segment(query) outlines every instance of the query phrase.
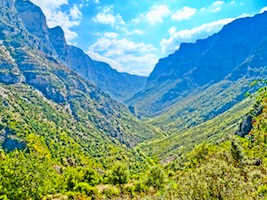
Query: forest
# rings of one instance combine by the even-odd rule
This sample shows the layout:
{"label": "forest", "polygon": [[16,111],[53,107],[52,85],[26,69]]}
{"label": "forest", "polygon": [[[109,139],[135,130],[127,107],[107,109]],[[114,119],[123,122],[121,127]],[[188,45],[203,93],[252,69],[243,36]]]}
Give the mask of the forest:
{"label": "forest", "polygon": [[[208,143],[204,142],[198,145],[188,152],[168,164],[162,163],[155,157],[149,157],[137,146],[129,152],[126,147],[109,145],[102,148],[90,148],[93,152],[88,156],[79,148],[86,148],[87,144],[78,144],[79,140],[64,126],[68,126],[67,117],[53,114],[54,106],[36,96],[36,102],[28,103],[25,96],[19,103],[15,97],[11,101],[7,100],[1,106],[1,130],[7,134],[12,134],[9,141],[5,140],[3,147],[8,143],[7,147],[16,146],[16,150],[9,149],[2,149],[0,155],[1,160],[0,165],[0,193],[0,199],[159,199],[265,199],[267,195],[267,168],[266,163],[267,127],[266,115],[267,103],[266,87],[264,87],[249,97],[255,99],[254,108],[262,108],[262,112],[257,116],[253,116],[253,127],[246,137],[233,136],[220,142],[216,141]],[[22,143],[10,141],[19,136],[27,141],[27,147]],[[24,86],[24,92],[27,88],[32,97],[37,94]],[[42,106],[31,106],[34,103]],[[13,93],[18,94],[13,87]],[[3,107],[9,107],[8,111]],[[57,130],[57,126],[62,127]],[[42,121],[37,120],[41,117]],[[91,143],[89,145],[98,145]]]}

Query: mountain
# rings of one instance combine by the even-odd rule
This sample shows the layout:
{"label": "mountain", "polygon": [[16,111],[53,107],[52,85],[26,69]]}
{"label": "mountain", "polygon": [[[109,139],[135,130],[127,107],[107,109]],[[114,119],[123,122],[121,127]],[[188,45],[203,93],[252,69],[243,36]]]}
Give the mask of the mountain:
{"label": "mountain", "polygon": [[[50,40],[48,33],[49,33],[44,16],[39,8],[28,1],[18,0],[14,3],[12,0],[8,1],[1,0],[0,39],[1,39],[0,48],[1,53],[0,62],[0,82],[7,85],[13,85],[12,90],[17,87],[21,88],[21,85],[29,86],[33,89],[42,93],[44,97],[65,110],[94,135],[99,135],[112,141],[118,141],[126,146],[131,147],[140,142],[155,137],[156,133],[148,125],[144,124],[131,115],[126,107],[110,98],[110,96],[103,92],[88,81],[69,68],[59,57]],[[28,17],[28,21],[21,20],[26,16]],[[32,13],[28,13],[29,6],[32,10]],[[18,13],[16,9],[21,10]],[[43,29],[40,33],[39,29]],[[25,8],[25,13],[22,8]]]}
{"label": "mountain", "polygon": [[[210,54],[210,63],[203,52],[199,56],[199,64],[188,59],[188,70],[191,64],[197,65],[189,72],[169,72],[174,78],[152,74],[146,88],[154,88],[160,81],[167,82],[161,86],[164,90],[177,77],[184,81],[178,93],[173,92],[173,102],[162,102],[162,114],[148,120],[140,120],[130,113],[145,111],[138,107],[126,107],[115,100],[69,66],[76,63],[79,69],[83,67],[83,62],[96,63],[78,48],[66,44],[61,27],[48,28],[44,16],[39,8],[26,0],[0,0],[0,199],[37,199],[50,200],[55,199],[172,199],[266,199],[267,183],[266,165],[267,129],[267,88],[263,87],[255,93],[255,99],[242,100],[251,80],[266,76],[267,44],[266,39],[261,32],[265,26],[266,13],[250,18],[239,20],[230,25],[226,35],[217,40],[219,33],[206,40],[212,41],[216,47],[212,52],[204,51]],[[132,88],[138,90],[144,86],[147,79],[121,73],[121,77],[128,81]],[[251,31],[244,41],[238,41],[243,37],[241,33],[244,27],[252,28],[252,24],[258,24],[258,28]],[[220,40],[229,44],[235,43],[248,45],[242,49],[229,49],[226,44],[220,44]],[[223,67],[222,61],[229,64],[222,69],[224,75],[216,74],[212,67]],[[210,43],[202,39],[199,49],[209,48]],[[229,67],[234,60],[240,60],[245,60],[232,69]],[[99,70],[111,70],[109,66],[103,63]],[[244,50],[247,55],[240,55],[235,52]],[[194,81],[189,88],[187,80]],[[255,83],[267,83],[266,79]],[[249,44],[248,40],[253,40],[254,44]],[[194,49],[195,44],[187,45]],[[243,137],[234,136],[235,132]],[[239,34],[230,37],[231,33]],[[231,50],[234,55],[227,54]],[[187,50],[188,58],[191,51]],[[185,73],[181,78],[179,73]],[[187,65],[185,59],[182,64]]]}
{"label": "mountain", "polygon": [[[45,17],[40,8],[36,6],[29,1],[16,1],[16,8],[18,11],[20,17],[25,25],[27,30],[33,35],[37,37],[47,44],[45,45],[50,47],[61,61],[67,66],[75,71],[84,78],[91,81],[98,87],[112,96],[113,98],[122,102],[124,100],[131,97],[136,93],[143,89],[146,81],[146,77],[142,77],[134,75],[124,75],[127,73],[120,73],[116,70],[112,68],[107,64],[103,62],[94,61],[86,54],[80,49],[74,46],[68,45],[65,40],[64,33],[61,27],[48,28]],[[135,77],[132,79],[126,79],[129,77]]]}
{"label": "mountain", "polygon": [[[266,53],[267,35],[266,37],[267,26],[266,22],[267,18],[267,12],[251,17],[238,19],[227,25],[219,32],[203,40],[199,40],[195,43],[187,43],[181,44],[180,48],[173,54],[160,60],[153,71],[148,78],[146,88],[125,102],[127,104],[133,106],[138,114],[144,117],[158,116],[155,123],[172,129],[177,131],[174,121],[182,124],[180,120],[180,116],[187,121],[194,116],[192,124],[198,124],[223,112],[242,100],[245,93],[251,89],[248,85],[253,80],[266,77],[267,69],[266,71],[267,60]],[[226,88],[228,92],[224,92]],[[164,122],[172,122],[172,124]],[[161,116],[163,113],[165,117]]]}

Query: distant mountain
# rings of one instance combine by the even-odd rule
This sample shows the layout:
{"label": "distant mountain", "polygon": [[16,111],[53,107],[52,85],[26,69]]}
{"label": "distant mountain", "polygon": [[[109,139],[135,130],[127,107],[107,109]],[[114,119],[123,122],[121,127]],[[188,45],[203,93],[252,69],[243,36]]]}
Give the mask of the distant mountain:
{"label": "distant mountain", "polygon": [[125,76],[126,73],[121,73],[116,70],[112,68],[107,64],[103,62],[94,61],[86,54],[80,49],[76,47],[67,44],[65,40],[64,33],[61,27],[48,28],[45,17],[43,13],[40,8],[36,6],[29,1],[16,1],[16,9],[18,10],[20,17],[24,23],[28,31],[33,35],[37,37],[43,41],[51,49],[57,54],[59,59],[66,65],[75,71],[79,74],[86,79],[91,81],[98,87],[109,94],[115,99],[121,101],[121,102],[126,99],[129,98],[144,88],[146,77],[141,77],[134,75],[135,78],[130,80],[126,78],[132,75]]}
{"label": "distant mountain", "polygon": [[[23,97],[15,92],[17,90],[21,92],[24,90],[26,94],[33,98],[40,92],[47,101],[51,101],[55,108],[58,107],[58,115],[62,114],[60,110],[65,110],[78,123],[80,128],[88,130],[86,137],[99,137],[103,139],[97,139],[100,143],[108,140],[114,143],[120,143],[125,145],[131,147],[142,141],[153,138],[157,135],[151,127],[141,122],[132,115],[125,106],[110,98],[110,96],[103,92],[87,80],[83,78],[71,69],[62,60],[59,50],[54,48],[54,45],[58,45],[51,42],[51,30],[47,28],[45,18],[39,7],[35,6],[31,2],[23,0],[17,0],[14,5],[14,0],[0,0],[0,84],[3,85],[4,91],[12,90],[12,95],[8,96],[15,106],[20,104]],[[90,59],[77,48],[68,46],[67,50],[71,52],[77,51],[81,52],[82,58]],[[68,62],[74,64],[76,54],[68,57]],[[38,106],[48,107],[36,101],[34,105],[38,111]],[[25,120],[22,111],[22,117],[14,120]],[[16,109],[8,110],[15,115]],[[66,41],[61,36],[57,42],[61,44],[59,40]],[[9,90],[6,85],[11,85]],[[9,107],[3,107],[4,111]],[[76,60],[79,66],[79,60]],[[21,20],[27,18],[29,20]],[[31,89],[24,89],[29,87]]]}
{"label": "distant mountain", "polygon": [[212,118],[227,110],[244,98],[243,96],[249,89],[249,83],[254,80],[260,78],[266,78],[267,72],[267,12],[252,17],[238,19],[227,25],[218,33],[211,36],[203,40],[199,40],[195,43],[189,43],[181,44],[180,48],[173,54],[160,60],[153,71],[148,78],[145,89],[126,101],[126,104],[133,106],[138,114],[144,116],[158,116],[154,121],[155,124],[165,129],[172,130],[171,133],[189,126],[195,125]]}

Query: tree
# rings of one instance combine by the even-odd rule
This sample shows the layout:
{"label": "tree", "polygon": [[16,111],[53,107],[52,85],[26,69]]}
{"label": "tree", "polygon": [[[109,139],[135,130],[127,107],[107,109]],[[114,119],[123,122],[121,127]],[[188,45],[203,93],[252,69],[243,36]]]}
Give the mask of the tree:
{"label": "tree", "polygon": [[241,147],[237,142],[233,141],[231,141],[231,154],[233,158],[236,162],[237,163],[242,163],[240,162],[244,159],[244,155]]}
{"label": "tree", "polygon": [[165,182],[165,178],[166,176],[164,172],[160,166],[155,166],[151,168],[148,174],[147,185],[150,186],[154,187],[155,189],[159,189],[163,187]]}
{"label": "tree", "polygon": [[122,186],[128,182],[129,178],[129,171],[127,166],[123,164],[119,163],[120,164],[117,164],[112,168],[111,173],[109,178],[111,183],[114,185],[119,185],[121,190],[122,190]]}
{"label": "tree", "polygon": [[101,181],[101,176],[95,171],[91,169],[87,168],[85,171],[84,178],[84,182],[86,182],[90,184],[92,186],[94,186],[100,183]]}

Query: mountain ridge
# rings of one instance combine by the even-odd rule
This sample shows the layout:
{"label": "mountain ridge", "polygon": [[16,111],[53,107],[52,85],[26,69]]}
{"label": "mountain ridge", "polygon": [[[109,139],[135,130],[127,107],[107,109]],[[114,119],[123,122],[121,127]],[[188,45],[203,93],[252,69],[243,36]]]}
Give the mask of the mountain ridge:
{"label": "mountain ridge", "polygon": [[28,0],[24,1],[16,1],[16,8],[19,13],[21,18],[25,24],[29,32],[39,38],[53,49],[58,56],[67,66],[75,71],[79,74],[84,78],[91,81],[98,87],[112,96],[113,98],[122,102],[123,100],[128,98],[132,96],[143,88],[146,77],[134,75],[135,79],[133,79],[135,82],[128,81],[124,75],[126,73],[121,73],[116,70],[112,68],[106,63],[92,60],[87,54],[77,47],[67,44],[64,36],[64,32],[61,27],[57,26],[53,28],[48,28],[46,23],[46,19],[41,9],[37,6],[36,6]]}
{"label": "mountain ridge", "polygon": [[[58,57],[56,53],[49,43],[46,43],[39,38],[30,34],[20,18],[12,1],[8,4],[1,0],[1,4],[4,5],[1,9],[0,29],[1,41],[0,50],[2,51],[0,65],[0,70],[2,82],[8,84],[23,84],[28,85],[43,93],[46,98],[54,101],[55,103],[66,106],[66,107],[78,121],[82,122],[86,127],[90,127],[95,134],[108,135],[109,139],[113,140],[117,140],[129,147],[133,147],[137,143],[142,141],[147,137],[154,137],[156,133],[146,124],[141,125],[139,121],[130,113],[126,107],[110,98],[110,96],[96,87],[89,81],[84,79],[65,65]],[[17,0],[15,4],[24,3],[28,1]],[[37,15],[40,10],[37,7]]]}
{"label": "mountain ridge", "polygon": [[[267,11],[254,17],[241,18],[234,21],[225,26],[221,31],[203,40],[199,40],[195,43],[185,43],[181,45],[180,49],[173,54],[160,60],[153,71],[148,78],[146,88],[129,99],[124,102],[134,107],[141,116],[148,117],[153,117],[162,114],[162,110],[170,110],[174,104],[191,94],[202,92],[214,84],[221,81],[229,79],[235,81],[247,75],[247,78],[255,79],[264,76],[264,70],[260,74],[256,68],[250,68],[249,65],[253,59],[258,62],[262,62],[262,66],[257,66],[262,68],[266,65],[265,58],[254,56],[256,49],[263,45],[266,38],[265,33],[267,29],[265,23],[267,16]],[[244,72],[239,74],[234,72],[241,69],[241,65]],[[265,52],[261,52],[263,56]],[[255,28],[258,31],[254,32]]]}

